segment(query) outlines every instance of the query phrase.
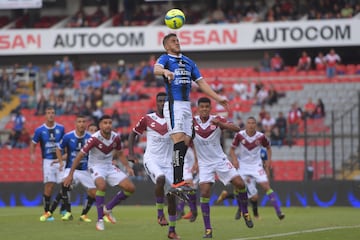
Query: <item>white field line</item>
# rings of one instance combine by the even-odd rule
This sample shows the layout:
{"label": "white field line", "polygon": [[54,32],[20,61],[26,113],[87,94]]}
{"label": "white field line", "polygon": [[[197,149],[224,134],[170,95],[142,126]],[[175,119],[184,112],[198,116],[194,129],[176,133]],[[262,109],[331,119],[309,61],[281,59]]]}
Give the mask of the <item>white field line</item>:
{"label": "white field line", "polygon": [[284,233],[275,234],[262,236],[252,237],[241,238],[233,239],[231,240],[248,240],[265,239],[270,238],[287,236],[300,234],[317,232],[328,231],[340,229],[346,229],[355,228],[359,228],[360,226],[360,225],[357,225],[353,226],[340,226],[334,227],[318,228],[314,229],[297,231]]}

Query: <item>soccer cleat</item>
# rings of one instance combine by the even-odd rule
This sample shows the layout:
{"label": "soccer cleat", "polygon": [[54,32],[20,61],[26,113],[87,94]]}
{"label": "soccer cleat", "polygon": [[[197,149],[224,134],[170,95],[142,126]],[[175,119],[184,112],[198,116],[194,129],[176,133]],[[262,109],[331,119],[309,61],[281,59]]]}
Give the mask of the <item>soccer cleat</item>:
{"label": "soccer cleat", "polygon": [[40,218],[41,223],[42,222],[47,221],[48,218],[52,217],[52,213],[49,211],[45,212]]}
{"label": "soccer cleat", "polygon": [[55,220],[56,219],[52,216],[51,216],[45,220],[48,222],[51,222]]}
{"label": "soccer cleat", "polygon": [[245,213],[244,215],[243,213],[243,217],[248,228],[253,228],[254,225],[252,221],[249,213]]}
{"label": "soccer cleat", "polygon": [[181,218],[185,215],[184,211],[179,212],[178,210],[176,217],[176,221],[177,220],[183,219]]}
{"label": "soccer cleat", "polygon": [[217,204],[221,203],[227,196],[228,194],[229,193],[225,190],[223,190],[220,194],[216,201]]}
{"label": "soccer cleat", "polygon": [[182,217],[182,219],[190,219],[192,216],[192,212],[191,211],[189,212]]}
{"label": "soccer cleat", "polygon": [[79,219],[80,221],[87,222],[91,222],[93,221],[86,216],[88,215],[81,215]]}
{"label": "soccer cleat", "polygon": [[103,231],[105,228],[103,219],[101,219],[97,221],[96,225],[96,229],[99,231]]}
{"label": "soccer cleat", "polygon": [[212,229],[207,229],[206,228],[205,233],[203,236],[203,238],[212,238]]}
{"label": "soccer cleat", "polygon": [[64,216],[60,218],[64,221],[74,220],[73,219],[73,217],[71,213],[70,212],[66,212]]}
{"label": "soccer cleat", "polygon": [[158,224],[161,226],[165,226],[169,225],[168,221],[166,220],[165,216],[159,216],[157,220],[158,220]]}
{"label": "soccer cleat", "polygon": [[104,222],[108,223],[112,223],[111,222],[107,216],[105,214],[103,217]]}
{"label": "soccer cleat", "polygon": [[235,215],[235,220],[239,220],[241,217],[241,211],[238,207],[238,209]]}
{"label": "soccer cleat", "polygon": [[283,220],[285,218],[285,214],[281,212],[278,214],[277,215],[279,219],[279,220]]}
{"label": "soccer cleat", "polygon": [[192,215],[189,220],[191,222],[195,222],[197,218],[198,214],[198,213],[199,212],[196,211],[192,212]]}
{"label": "soccer cleat", "polygon": [[168,237],[170,239],[181,240],[180,236],[177,235],[176,232],[169,232]]}
{"label": "soccer cleat", "polygon": [[104,215],[108,218],[108,219],[111,223],[115,224],[116,222],[116,218],[112,215],[112,211],[111,210],[107,210],[105,205],[103,208]]}
{"label": "soccer cleat", "polygon": [[185,185],[186,185],[188,184],[184,181],[182,181],[180,182],[175,184],[174,182],[171,186],[173,188],[179,188]]}
{"label": "soccer cleat", "polygon": [[61,216],[63,216],[68,212],[65,210],[61,210],[60,213]]}

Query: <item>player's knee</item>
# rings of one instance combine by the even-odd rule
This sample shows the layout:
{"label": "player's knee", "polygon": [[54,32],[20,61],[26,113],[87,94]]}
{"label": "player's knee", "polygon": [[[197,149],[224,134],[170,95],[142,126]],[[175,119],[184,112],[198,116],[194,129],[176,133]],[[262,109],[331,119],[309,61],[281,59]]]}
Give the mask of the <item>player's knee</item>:
{"label": "player's knee", "polygon": [[164,186],[165,184],[165,176],[163,175],[161,176],[159,176],[156,180],[156,184],[159,186]]}

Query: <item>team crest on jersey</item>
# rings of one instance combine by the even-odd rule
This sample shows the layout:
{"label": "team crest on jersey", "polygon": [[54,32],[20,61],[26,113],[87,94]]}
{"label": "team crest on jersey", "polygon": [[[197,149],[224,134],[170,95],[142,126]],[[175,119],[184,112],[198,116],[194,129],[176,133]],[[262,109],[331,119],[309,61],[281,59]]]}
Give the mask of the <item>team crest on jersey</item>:
{"label": "team crest on jersey", "polygon": [[98,144],[98,148],[101,149],[102,149],[103,145],[102,144]]}
{"label": "team crest on jersey", "polygon": [[59,134],[60,132],[60,130],[59,129],[55,129],[55,134]]}
{"label": "team crest on jersey", "polygon": [[244,145],[246,144],[246,140],[244,139],[240,142]]}

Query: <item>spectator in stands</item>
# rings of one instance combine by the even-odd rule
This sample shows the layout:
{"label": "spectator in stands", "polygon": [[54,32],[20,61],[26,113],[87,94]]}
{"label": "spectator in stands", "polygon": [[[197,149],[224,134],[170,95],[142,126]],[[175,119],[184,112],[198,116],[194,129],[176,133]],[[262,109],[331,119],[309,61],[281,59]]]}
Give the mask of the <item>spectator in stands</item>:
{"label": "spectator in stands", "polygon": [[[96,77],[93,77],[97,74],[99,74],[100,69],[100,65],[95,61],[93,61],[89,67],[88,70],[88,74],[89,72],[90,77],[94,79]],[[101,78],[101,75],[100,76]]]}
{"label": "spectator in stands", "polygon": [[276,104],[278,101],[278,97],[279,99],[280,95],[275,88],[273,84],[272,85],[271,83],[270,88],[268,91],[267,103],[268,104],[271,106],[274,104]]}
{"label": "spectator in stands", "polygon": [[12,131],[13,129],[13,134],[11,143],[11,147],[14,148],[16,145],[24,127],[26,120],[24,116],[22,115],[21,110],[20,108],[16,108],[18,109],[14,110],[14,115],[13,115],[11,120],[13,124]]}
{"label": "spectator in stands", "polygon": [[76,13],[74,17],[73,16],[69,22],[68,21],[67,27],[87,27],[88,25],[88,20],[87,22],[85,14],[82,9]]}
{"label": "spectator in stands", "polygon": [[68,56],[64,56],[62,61],[60,65],[60,70],[62,74],[63,72],[63,74],[67,71],[65,70],[69,70],[72,75],[74,72],[74,67],[72,62],[70,61]]}
{"label": "spectator in stands", "polygon": [[262,126],[262,130],[265,134],[267,132],[271,133],[273,129],[274,128],[276,123],[275,118],[271,117],[270,111],[269,113],[268,110],[265,114],[265,116],[262,120],[261,124]]}
{"label": "spectator in stands", "polygon": [[308,101],[304,106],[303,113],[303,117],[306,118],[314,118],[315,113],[316,109],[316,106],[314,102],[313,103],[311,96],[308,100]]}
{"label": "spectator in stands", "polygon": [[278,116],[275,121],[275,128],[277,128],[279,134],[279,138],[282,142],[282,144],[285,140],[287,131],[287,120],[284,116],[283,112],[279,112],[278,115]]}
{"label": "spectator in stands", "polygon": [[262,122],[262,121],[265,117],[267,111],[266,110],[264,105],[262,106],[261,107],[260,111],[258,115],[258,121],[256,122],[260,123]]}
{"label": "spectator in stands", "polygon": [[275,54],[271,59],[271,70],[277,72],[283,71],[284,67],[284,62],[282,58],[279,53],[275,53]]}
{"label": "spectator in stands", "polygon": [[21,132],[16,144],[14,147],[17,148],[26,148],[30,145],[31,137],[30,133],[28,132],[27,128],[24,127]]}
{"label": "spectator in stands", "polygon": [[219,80],[217,76],[216,76],[214,81],[210,84],[210,87],[217,93],[222,92],[224,90],[224,86],[222,82]]}
{"label": "spectator in stands", "polygon": [[99,73],[101,76],[103,81],[109,80],[109,79],[111,75],[112,70],[111,69],[106,62],[103,62],[100,67]]}
{"label": "spectator in stands", "polygon": [[319,71],[322,71],[326,69],[326,59],[322,52],[319,52],[314,61],[315,63],[315,69]]}
{"label": "spectator in stands", "polygon": [[36,106],[36,110],[35,114],[36,116],[40,116],[41,114],[41,116],[45,114],[45,111],[48,105],[47,101],[44,95],[42,94],[41,94],[37,102]]}
{"label": "spectator in stands", "polygon": [[116,128],[123,127],[129,127],[130,125],[130,114],[127,112],[119,113],[117,109],[114,109],[113,114],[112,112],[112,117],[113,121],[115,118],[115,122],[113,122],[115,128],[116,125]]}
{"label": "spectator in stands", "polygon": [[7,74],[5,69],[3,69],[2,74],[0,77],[0,95],[3,101],[6,102],[10,102],[11,100],[11,94],[16,92],[12,91],[12,82],[8,74]]}
{"label": "spectator in stands", "polygon": [[119,78],[120,80],[122,76],[126,73],[127,69],[125,63],[126,62],[122,59],[120,59],[117,64],[116,71]]}
{"label": "spectator in stands", "polygon": [[340,56],[336,53],[334,49],[332,48],[329,53],[325,56],[326,60],[326,73],[328,78],[333,78],[336,74],[336,68],[339,62],[340,64],[341,60]]}
{"label": "spectator in stands", "polygon": [[314,116],[315,119],[321,118],[325,117],[325,107],[323,102],[321,98],[319,98],[316,105]]}
{"label": "spectator in stands", "polygon": [[61,62],[60,61],[56,61],[55,65],[52,70],[52,76],[53,82],[52,87],[55,88],[63,88],[63,76],[61,72],[60,66]]}
{"label": "spectator in stands", "polygon": [[263,105],[267,102],[268,96],[268,92],[265,87],[263,83],[259,81],[257,85],[256,86],[256,104],[259,105]]}
{"label": "spectator in stands", "polygon": [[224,11],[220,8],[222,7],[219,7],[212,11],[212,12],[207,23],[210,24],[216,24],[225,23],[227,22],[225,16]]}
{"label": "spectator in stands", "polygon": [[105,90],[105,91],[107,94],[111,94],[113,95],[118,94],[121,88],[122,84],[122,83],[119,78],[117,74],[115,75],[114,75],[111,81],[110,82],[110,83]]}
{"label": "spectator in stands", "polygon": [[242,100],[247,100],[249,98],[248,93],[248,87],[242,80],[238,80],[237,82],[233,84],[232,88],[233,88],[234,93],[233,93],[235,97],[239,97]]}
{"label": "spectator in stands", "polygon": [[314,166],[313,161],[309,160],[310,161],[306,164],[305,175],[305,179],[310,180],[310,181],[313,180],[314,174]]}
{"label": "spectator in stands", "polygon": [[345,3],[345,6],[342,8],[340,13],[342,18],[349,18],[353,17],[354,10],[349,2]]}
{"label": "spectator in stands", "polygon": [[268,52],[266,51],[265,50],[264,55],[260,62],[260,71],[263,72],[270,72],[271,70],[271,60]]}
{"label": "spectator in stands", "polygon": [[30,73],[30,77],[31,75],[35,76],[33,75],[40,73],[40,68],[37,66],[33,65],[33,63],[32,62],[28,62],[28,63],[24,68],[25,71],[29,71]]}
{"label": "spectator in stands", "polygon": [[291,110],[289,111],[287,119],[288,133],[288,137],[287,142],[290,147],[295,144],[295,143],[294,139],[298,139],[299,135],[299,127],[301,123],[302,117],[302,113],[299,109],[297,103],[293,103],[291,106]]}
{"label": "spectator in stands", "polygon": [[66,88],[72,88],[74,84],[74,77],[69,67],[66,67],[64,70],[64,74],[62,76],[62,86]]}
{"label": "spectator in stands", "polygon": [[297,70],[298,71],[306,71],[310,70],[311,64],[311,59],[308,55],[306,51],[303,51],[301,56],[298,61]]}
{"label": "spectator in stands", "polygon": [[89,16],[89,23],[88,21],[89,26],[97,26],[103,22],[106,18],[106,15],[101,6],[102,5],[99,5],[94,13]]}

